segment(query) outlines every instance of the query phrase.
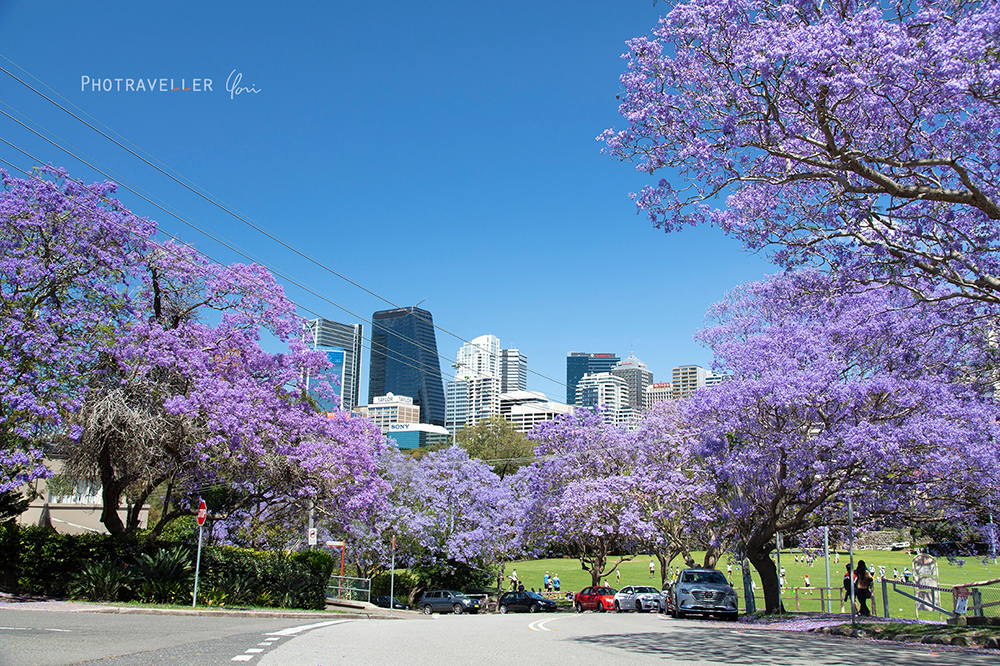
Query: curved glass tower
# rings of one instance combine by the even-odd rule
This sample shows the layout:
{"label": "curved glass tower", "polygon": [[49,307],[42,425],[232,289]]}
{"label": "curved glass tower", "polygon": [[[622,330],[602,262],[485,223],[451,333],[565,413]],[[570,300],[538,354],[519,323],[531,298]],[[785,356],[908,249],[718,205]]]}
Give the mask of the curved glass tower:
{"label": "curved glass tower", "polygon": [[374,312],[372,316],[372,327],[368,402],[372,403],[376,397],[391,393],[412,398],[415,405],[420,406],[420,422],[442,426],[445,422],[445,399],[432,317],[431,313],[418,307],[408,307]]}

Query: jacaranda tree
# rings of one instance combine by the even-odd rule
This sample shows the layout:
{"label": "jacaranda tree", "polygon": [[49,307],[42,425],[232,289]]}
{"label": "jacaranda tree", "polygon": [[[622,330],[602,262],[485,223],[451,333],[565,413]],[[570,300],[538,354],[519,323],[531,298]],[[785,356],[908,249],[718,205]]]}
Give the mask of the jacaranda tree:
{"label": "jacaranda tree", "polygon": [[997,54],[1000,2],[965,0],[691,0],[668,2],[670,9],[650,35],[629,41],[620,110],[628,125],[620,131],[608,130],[601,136],[612,154],[659,178],[633,197],[653,222],[669,231],[685,224],[715,223],[753,249],[773,246],[775,260],[785,267],[805,264],[833,266],[846,278],[876,277],[933,298],[965,297],[1000,304],[1000,58]]}
{"label": "jacaranda tree", "polygon": [[0,503],[18,494],[19,488],[29,481],[50,474],[42,463],[46,443],[65,428],[67,417],[79,408],[86,393],[88,379],[102,352],[113,344],[113,332],[132,315],[128,293],[120,287],[139,267],[149,240],[155,229],[151,222],[137,218],[110,198],[116,187],[109,182],[87,186],[72,180],[61,169],[43,168],[24,180],[0,170],[0,386]]}
{"label": "jacaranda tree", "polygon": [[[90,376],[90,389],[77,420],[82,436],[66,442],[67,473],[100,480],[104,504],[102,521],[111,533],[137,530],[142,505],[161,487],[167,489],[161,524],[195,509],[199,493],[226,500],[214,509],[221,515],[266,505],[271,520],[288,511],[302,517],[327,501],[360,508],[380,497],[381,484],[375,474],[375,456],[382,445],[380,436],[317,412],[305,396],[304,377],[320,375],[329,364],[321,353],[308,350],[302,340],[303,322],[266,269],[255,265],[215,266],[192,249],[174,243],[154,247],[145,256],[145,271],[133,289],[136,315],[115,331],[116,345],[102,354],[102,363]],[[287,353],[275,354],[263,351],[259,339],[265,330],[288,345]],[[117,513],[122,500],[127,500],[128,516],[124,524]]]}
{"label": "jacaranda tree", "polygon": [[989,326],[969,326],[972,302],[915,302],[906,290],[886,285],[845,292],[834,278],[813,270],[742,286],[710,312],[715,323],[700,335],[730,378],[721,385],[696,392],[682,407],[688,422],[699,426],[705,470],[713,473],[716,497],[708,509],[732,527],[735,543],[761,575],[767,612],[779,610],[777,571],[768,554],[775,546],[775,533],[794,535],[820,526],[845,524],[849,498],[860,523],[899,526],[944,519],[974,521],[979,509],[997,506],[998,433],[991,372],[981,372],[991,351]]}
{"label": "jacaranda tree", "polygon": [[561,551],[579,559],[582,569],[591,574],[592,585],[598,585],[602,576],[613,573],[622,562],[630,560],[642,545],[649,542],[654,529],[643,506],[642,476],[648,471],[638,467],[631,436],[615,425],[605,423],[601,413],[583,409],[537,426],[529,436],[537,443],[535,451],[538,461],[532,464],[530,494],[523,521],[524,542],[542,551]]}

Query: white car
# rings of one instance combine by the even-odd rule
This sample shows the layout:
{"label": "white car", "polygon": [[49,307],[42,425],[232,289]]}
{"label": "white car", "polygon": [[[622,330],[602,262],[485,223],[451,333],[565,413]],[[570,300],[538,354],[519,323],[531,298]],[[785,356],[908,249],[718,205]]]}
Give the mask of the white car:
{"label": "white car", "polygon": [[651,611],[658,608],[659,593],[654,587],[648,586],[626,586],[614,595],[615,610],[620,612],[632,610],[639,612]]}

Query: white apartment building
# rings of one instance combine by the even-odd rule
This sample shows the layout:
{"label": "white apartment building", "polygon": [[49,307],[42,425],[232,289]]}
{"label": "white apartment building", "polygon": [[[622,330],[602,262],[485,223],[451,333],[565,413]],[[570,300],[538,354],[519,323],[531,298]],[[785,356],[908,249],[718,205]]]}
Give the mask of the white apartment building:
{"label": "white apartment building", "polygon": [[626,420],[625,411],[631,412],[629,405],[628,387],[625,379],[610,372],[586,374],[579,380],[576,390],[576,406],[594,409],[601,407],[605,408],[604,417],[606,422],[619,424]]}
{"label": "white apartment building", "polygon": [[531,391],[512,391],[501,394],[500,399],[500,412],[501,416],[511,422],[517,431],[525,434],[529,432],[540,423],[552,420],[560,416],[573,413],[575,407],[549,400],[543,393]]}
{"label": "white apartment building", "polygon": [[501,352],[499,339],[492,335],[485,335],[475,338],[470,342],[464,343],[458,351],[455,366],[455,381],[486,377],[500,378]]}

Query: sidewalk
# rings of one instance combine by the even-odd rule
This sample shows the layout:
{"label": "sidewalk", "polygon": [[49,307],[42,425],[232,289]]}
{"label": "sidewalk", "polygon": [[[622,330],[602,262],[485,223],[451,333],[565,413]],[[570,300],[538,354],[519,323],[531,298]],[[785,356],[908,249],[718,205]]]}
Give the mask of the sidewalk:
{"label": "sidewalk", "polygon": [[173,606],[144,605],[30,598],[19,598],[6,593],[0,593],[0,609],[6,608],[31,611],[103,613],[118,614],[137,614],[246,617],[302,619],[412,619],[424,617],[417,612],[394,610],[390,617],[388,610],[369,604],[352,604],[338,608],[335,604],[328,604],[326,611],[318,611],[283,609],[215,608],[208,607],[188,608]]}

